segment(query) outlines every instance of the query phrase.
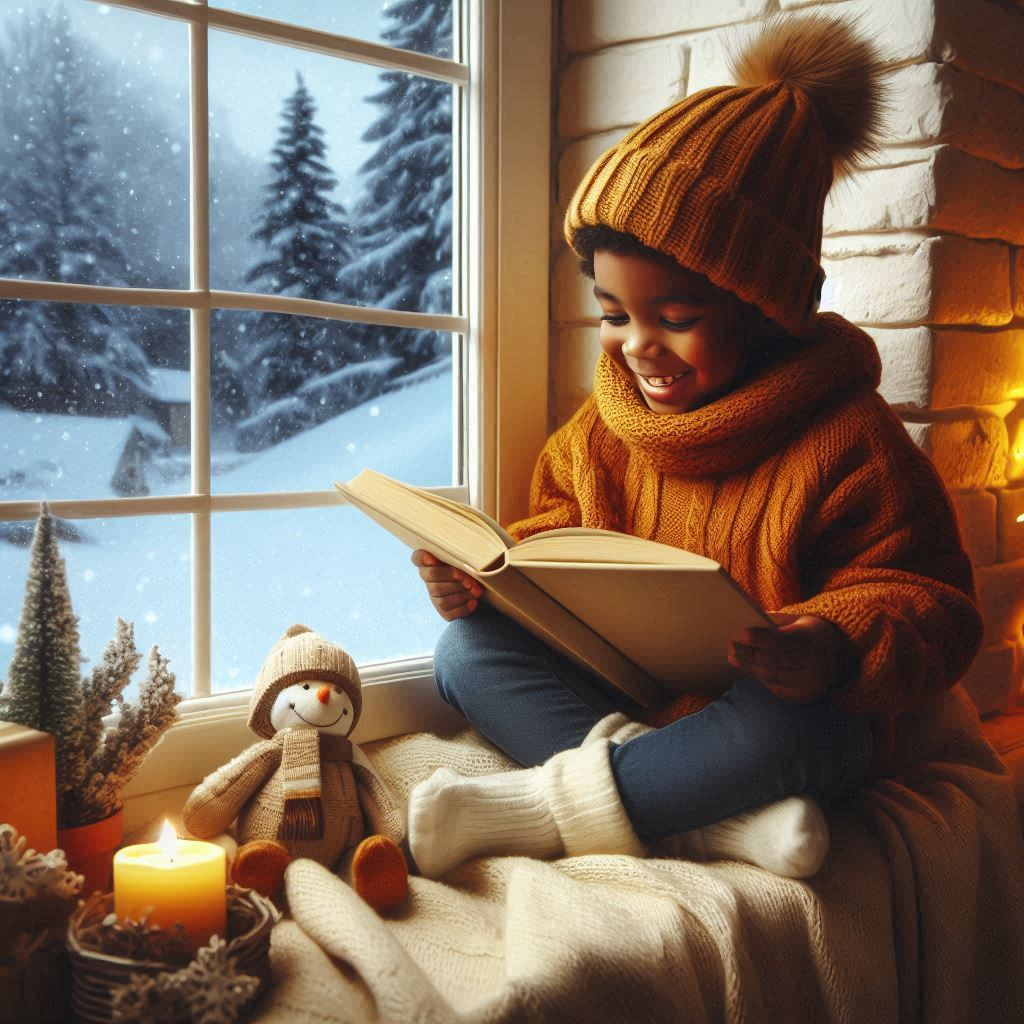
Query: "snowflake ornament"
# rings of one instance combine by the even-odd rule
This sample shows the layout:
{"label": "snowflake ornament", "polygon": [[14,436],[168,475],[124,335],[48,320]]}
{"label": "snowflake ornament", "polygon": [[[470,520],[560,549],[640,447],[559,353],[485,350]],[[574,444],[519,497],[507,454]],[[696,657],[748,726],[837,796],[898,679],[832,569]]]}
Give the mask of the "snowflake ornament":
{"label": "snowflake ornament", "polygon": [[240,1019],[245,1007],[259,989],[259,978],[239,973],[235,959],[227,955],[227,942],[215,935],[209,945],[200,949],[195,960],[182,970],[162,973],[154,977],[134,974],[129,982],[114,991],[112,1001],[112,1017],[117,1024],[159,1024],[188,1021],[192,1024],[230,1024]]}
{"label": "snowflake ornament", "polygon": [[42,854],[27,846],[27,841],[11,824],[0,824],[0,900],[17,901],[27,901],[48,893],[64,899],[80,892],[85,877],[69,871],[64,853],[60,849]]}

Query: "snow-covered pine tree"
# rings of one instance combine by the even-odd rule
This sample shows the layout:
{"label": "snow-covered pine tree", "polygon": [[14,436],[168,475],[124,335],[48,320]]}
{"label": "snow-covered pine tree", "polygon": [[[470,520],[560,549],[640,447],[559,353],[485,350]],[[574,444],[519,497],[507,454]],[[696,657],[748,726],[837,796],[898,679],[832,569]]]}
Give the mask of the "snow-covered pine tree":
{"label": "snow-covered pine tree", "polygon": [[82,727],[82,695],[80,685],[81,658],[77,616],[73,613],[64,560],[60,554],[51,513],[44,502],[34,533],[25,595],[13,657],[9,666],[3,713],[6,720],[54,734],[57,738],[56,749],[57,777],[68,779],[73,787],[84,779],[85,766],[73,746],[60,741],[62,737],[76,735]]}
{"label": "snow-covered pine tree", "polygon": [[[297,74],[296,90],[285,101],[278,141],[273,150],[273,178],[266,188],[266,199],[259,228],[252,236],[266,245],[269,255],[251,268],[246,279],[275,294],[323,300],[338,300],[338,273],[352,255],[346,210],[330,197],[338,182],[325,162],[326,147],[323,129],[315,122],[316,104],[301,75]],[[250,335],[247,363],[255,370],[256,391],[269,402],[292,394],[301,384],[345,366],[354,354],[346,344],[347,328],[335,322],[280,314],[263,314]]]}
{"label": "snow-covered pine tree", "polygon": [[[0,91],[5,99],[0,111],[0,162],[6,169],[6,245],[0,251],[0,276],[104,285],[127,283],[128,270],[118,239],[112,202],[97,161],[98,147],[90,113],[95,53],[75,35],[65,9],[61,5],[8,23],[8,38],[0,50]],[[139,387],[148,381],[147,359],[126,328],[125,314],[119,308],[85,304],[5,302],[0,303],[0,398],[13,406],[41,411],[73,411],[101,415],[121,415],[136,404]]]}
{"label": "snow-covered pine tree", "polygon": [[[359,256],[346,268],[342,279],[347,291],[369,304],[404,310],[451,313],[452,251],[452,87],[404,72],[386,71],[381,74],[383,89],[366,99],[380,107],[380,114],[362,138],[378,144],[373,156],[360,167],[363,192],[355,210]],[[450,54],[452,25],[451,0],[398,0],[386,6],[385,15],[390,23],[381,36],[390,45],[426,53]],[[407,371],[436,359],[443,338],[434,331],[415,331],[410,344],[408,333],[367,327],[371,352],[402,357]],[[398,337],[402,347],[394,350]]]}

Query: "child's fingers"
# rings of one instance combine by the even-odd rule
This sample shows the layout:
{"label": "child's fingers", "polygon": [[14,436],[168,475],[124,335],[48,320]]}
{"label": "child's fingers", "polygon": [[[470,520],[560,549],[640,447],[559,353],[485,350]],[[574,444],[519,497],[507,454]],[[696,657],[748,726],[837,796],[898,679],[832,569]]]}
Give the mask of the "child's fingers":
{"label": "child's fingers", "polygon": [[742,630],[735,638],[734,642],[767,650],[784,651],[790,651],[806,646],[806,639],[802,633],[764,627],[753,627]]}
{"label": "child's fingers", "polygon": [[435,567],[425,566],[420,567],[419,574],[426,583],[447,583],[454,582],[474,584],[474,580],[465,573],[446,564],[443,563]]}
{"label": "child's fingers", "polygon": [[730,655],[727,660],[735,667],[755,677],[771,692],[782,699],[800,703],[806,703],[817,699],[821,694],[820,678],[806,662],[795,668],[781,668],[773,665],[752,663]]}
{"label": "child's fingers", "polygon": [[462,592],[433,598],[433,602],[436,608],[440,611],[453,611],[463,606],[468,604],[475,599],[465,591]]}
{"label": "child's fingers", "polygon": [[449,608],[442,607],[440,602],[434,602],[435,608],[442,617],[447,621],[468,616],[474,612],[478,606],[478,601],[472,598],[468,600]]}
{"label": "child's fingers", "polygon": [[727,646],[727,654],[739,662],[738,667],[754,667],[785,671],[799,670],[807,666],[807,657],[796,648],[759,647],[732,641]]}

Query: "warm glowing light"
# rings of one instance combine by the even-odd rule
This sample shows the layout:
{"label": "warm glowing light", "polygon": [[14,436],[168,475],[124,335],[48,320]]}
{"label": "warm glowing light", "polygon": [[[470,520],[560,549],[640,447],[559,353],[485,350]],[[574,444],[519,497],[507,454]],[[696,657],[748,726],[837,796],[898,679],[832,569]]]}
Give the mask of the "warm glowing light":
{"label": "warm glowing light", "polygon": [[1024,513],[1021,514],[1016,517],[1016,522],[1020,523],[1024,523]]}
{"label": "warm glowing light", "polygon": [[1013,437],[1009,447],[1012,458],[1015,465],[1014,471],[1019,473],[1019,464],[1024,461],[1024,418],[1017,423],[1013,433]]}
{"label": "warm glowing light", "polygon": [[149,924],[166,929],[182,924],[193,951],[205,945],[213,934],[226,935],[226,864],[224,848],[214,844],[178,838],[169,822],[165,822],[158,842],[130,846],[119,850],[114,857],[114,912],[119,918],[137,921],[146,916]]}
{"label": "warm glowing light", "polygon": [[173,863],[177,850],[177,846],[178,840],[175,832],[169,821],[165,819],[159,839],[159,844],[164,855],[169,862]]}

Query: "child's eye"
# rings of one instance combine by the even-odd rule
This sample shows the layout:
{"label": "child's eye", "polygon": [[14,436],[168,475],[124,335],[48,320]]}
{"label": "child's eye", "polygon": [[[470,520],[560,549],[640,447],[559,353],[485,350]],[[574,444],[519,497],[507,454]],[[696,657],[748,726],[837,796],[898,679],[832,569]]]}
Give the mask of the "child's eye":
{"label": "child's eye", "polygon": [[606,322],[614,326],[624,326],[628,321],[628,317],[624,314],[604,314],[600,317],[602,322]]}
{"label": "child's eye", "polygon": [[663,318],[661,322],[668,330],[685,330],[697,323],[702,318],[693,318],[681,321],[675,321]]}

